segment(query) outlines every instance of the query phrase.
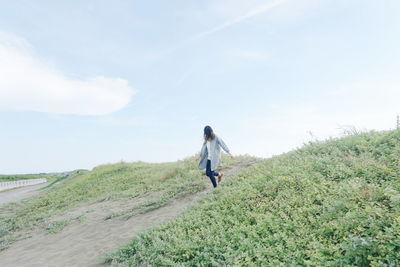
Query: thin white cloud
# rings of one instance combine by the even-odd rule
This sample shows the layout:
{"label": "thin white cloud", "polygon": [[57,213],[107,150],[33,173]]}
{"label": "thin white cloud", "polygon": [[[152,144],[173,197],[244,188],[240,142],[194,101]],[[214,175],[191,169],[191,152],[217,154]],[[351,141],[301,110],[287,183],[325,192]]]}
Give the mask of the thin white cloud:
{"label": "thin white cloud", "polygon": [[227,28],[251,18],[266,12],[273,8],[281,5],[288,1],[289,0],[275,0],[275,1],[262,5],[242,15],[237,16],[229,20],[224,23],[213,28],[207,31],[205,31],[196,35],[193,39],[194,40],[200,39],[205,37],[209,35]]}
{"label": "thin white cloud", "polygon": [[[211,29],[197,34],[187,39],[183,40],[176,44],[162,51],[157,57],[162,58],[175,52],[179,51],[192,43],[209,35],[220,31],[251,18],[264,13],[289,1],[287,0],[277,0],[264,4],[252,9],[254,2],[249,2],[246,0],[240,0],[241,4],[246,3],[246,10],[251,9],[244,14],[238,15],[236,16],[232,15],[232,12],[228,12],[230,16],[235,16],[227,20],[226,22]],[[237,14],[238,6],[241,7],[237,2],[230,2],[228,7],[233,7]],[[226,8],[218,8],[220,11],[216,13],[227,13],[220,10]],[[227,6],[225,1],[221,1],[222,5],[225,7]],[[247,58],[254,55],[246,54]]]}
{"label": "thin white cloud", "polygon": [[78,79],[69,77],[47,62],[39,58],[32,53],[30,44],[22,38],[9,33],[0,32],[0,110],[44,112],[58,114],[102,115],[114,112],[123,108],[130,102],[135,90],[130,86],[126,80],[118,78],[110,78],[99,76],[86,79]]}

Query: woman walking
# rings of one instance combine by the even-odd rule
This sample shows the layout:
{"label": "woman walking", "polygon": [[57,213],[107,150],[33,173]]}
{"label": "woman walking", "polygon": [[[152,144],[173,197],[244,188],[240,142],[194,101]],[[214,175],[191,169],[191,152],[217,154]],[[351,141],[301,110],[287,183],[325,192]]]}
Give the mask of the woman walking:
{"label": "woman walking", "polygon": [[206,169],[206,174],[210,179],[212,183],[214,188],[217,187],[216,177],[218,177],[218,183],[220,182],[224,174],[216,172],[215,171],[221,164],[221,148],[233,158],[233,157],[228,148],[221,138],[216,135],[215,134],[210,126],[206,126],[204,129],[204,142],[200,154],[199,169]]}

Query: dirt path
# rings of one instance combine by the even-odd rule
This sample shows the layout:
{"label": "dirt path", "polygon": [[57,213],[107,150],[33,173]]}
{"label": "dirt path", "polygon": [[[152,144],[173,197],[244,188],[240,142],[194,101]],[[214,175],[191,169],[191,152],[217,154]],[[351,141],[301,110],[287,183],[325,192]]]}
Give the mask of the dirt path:
{"label": "dirt path", "polygon": [[13,202],[16,202],[22,199],[31,197],[43,191],[37,190],[50,184],[48,183],[44,183],[40,184],[29,186],[18,188],[17,188],[3,192],[0,192],[0,206]]}
{"label": "dirt path", "polygon": [[[31,238],[21,240],[16,242],[8,249],[0,253],[0,266],[98,266],[101,262],[104,255],[108,253],[113,252],[122,245],[127,243],[139,232],[144,230],[169,221],[181,213],[194,202],[213,189],[210,188],[206,190],[185,198],[174,200],[168,205],[146,213],[137,215],[127,220],[118,217],[110,220],[104,220],[104,217],[112,210],[119,209],[123,206],[129,206],[130,203],[115,202],[103,203],[97,203],[85,208],[87,216],[83,221],[75,220],[70,223],[67,227],[57,234],[49,234],[42,232],[34,233]],[[243,169],[251,165],[251,163],[241,164],[225,171],[226,179],[239,172]],[[82,213],[82,208],[68,213],[75,216]]]}

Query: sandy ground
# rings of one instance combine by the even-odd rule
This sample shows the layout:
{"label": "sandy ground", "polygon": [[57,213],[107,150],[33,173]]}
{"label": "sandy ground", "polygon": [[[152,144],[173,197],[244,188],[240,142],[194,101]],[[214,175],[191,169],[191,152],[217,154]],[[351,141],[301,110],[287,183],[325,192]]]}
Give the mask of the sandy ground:
{"label": "sandy ground", "polygon": [[[182,199],[176,199],[166,206],[157,209],[143,214],[136,215],[128,220],[118,217],[104,221],[105,216],[109,215],[111,210],[123,210],[134,204],[120,201],[97,203],[87,206],[78,208],[68,213],[69,218],[75,218],[69,225],[60,232],[56,234],[49,234],[43,231],[33,233],[31,238],[23,239],[14,243],[7,250],[0,252],[0,266],[99,266],[101,263],[105,254],[116,251],[121,245],[126,244],[139,232],[169,221],[181,213],[194,202],[212,190],[211,188],[206,190]],[[244,164],[225,171],[225,178],[227,179],[234,174],[238,173],[242,169],[247,167],[252,164]],[[83,220],[76,219],[83,215]]]}
{"label": "sandy ground", "polygon": [[118,218],[111,220],[105,220],[101,218],[97,220],[89,220],[82,223],[74,222],[67,226],[64,230],[57,234],[38,233],[31,238],[19,241],[15,243],[8,249],[0,253],[0,266],[95,266],[100,264],[103,256],[107,253],[113,252],[122,244],[128,243],[138,232],[148,228],[168,221],[180,213],[196,199],[194,197],[175,201],[169,205],[147,213],[135,216],[128,220]]}
{"label": "sandy ground", "polygon": [[31,197],[43,191],[37,189],[43,188],[49,184],[50,183],[43,183],[41,184],[40,184],[29,186],[18,188],[12,189],[4,192],[0,192],[0,206],[13,202],[16,202],[22,199]]}

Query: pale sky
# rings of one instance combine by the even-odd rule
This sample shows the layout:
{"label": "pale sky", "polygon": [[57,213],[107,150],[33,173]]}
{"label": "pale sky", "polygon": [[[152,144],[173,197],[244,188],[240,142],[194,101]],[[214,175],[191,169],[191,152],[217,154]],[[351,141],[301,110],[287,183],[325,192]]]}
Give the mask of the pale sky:
{"label": "pale sky", "polygon": [[97,0],[73,1],[0,1],[0,174],[64,171],[82,168],[90,169],[100,164],[128,161],[162,162],[179,160],[197,153],[200,148],[204,125],[211,125],[236,155],[245,154],[267,157],[291,150],[314,138],[322,139],[339,136],[347,126],[370,130],[393,129],[400,109],[400,1],[344,0],[278,0],[122,1],[101,1]]}

